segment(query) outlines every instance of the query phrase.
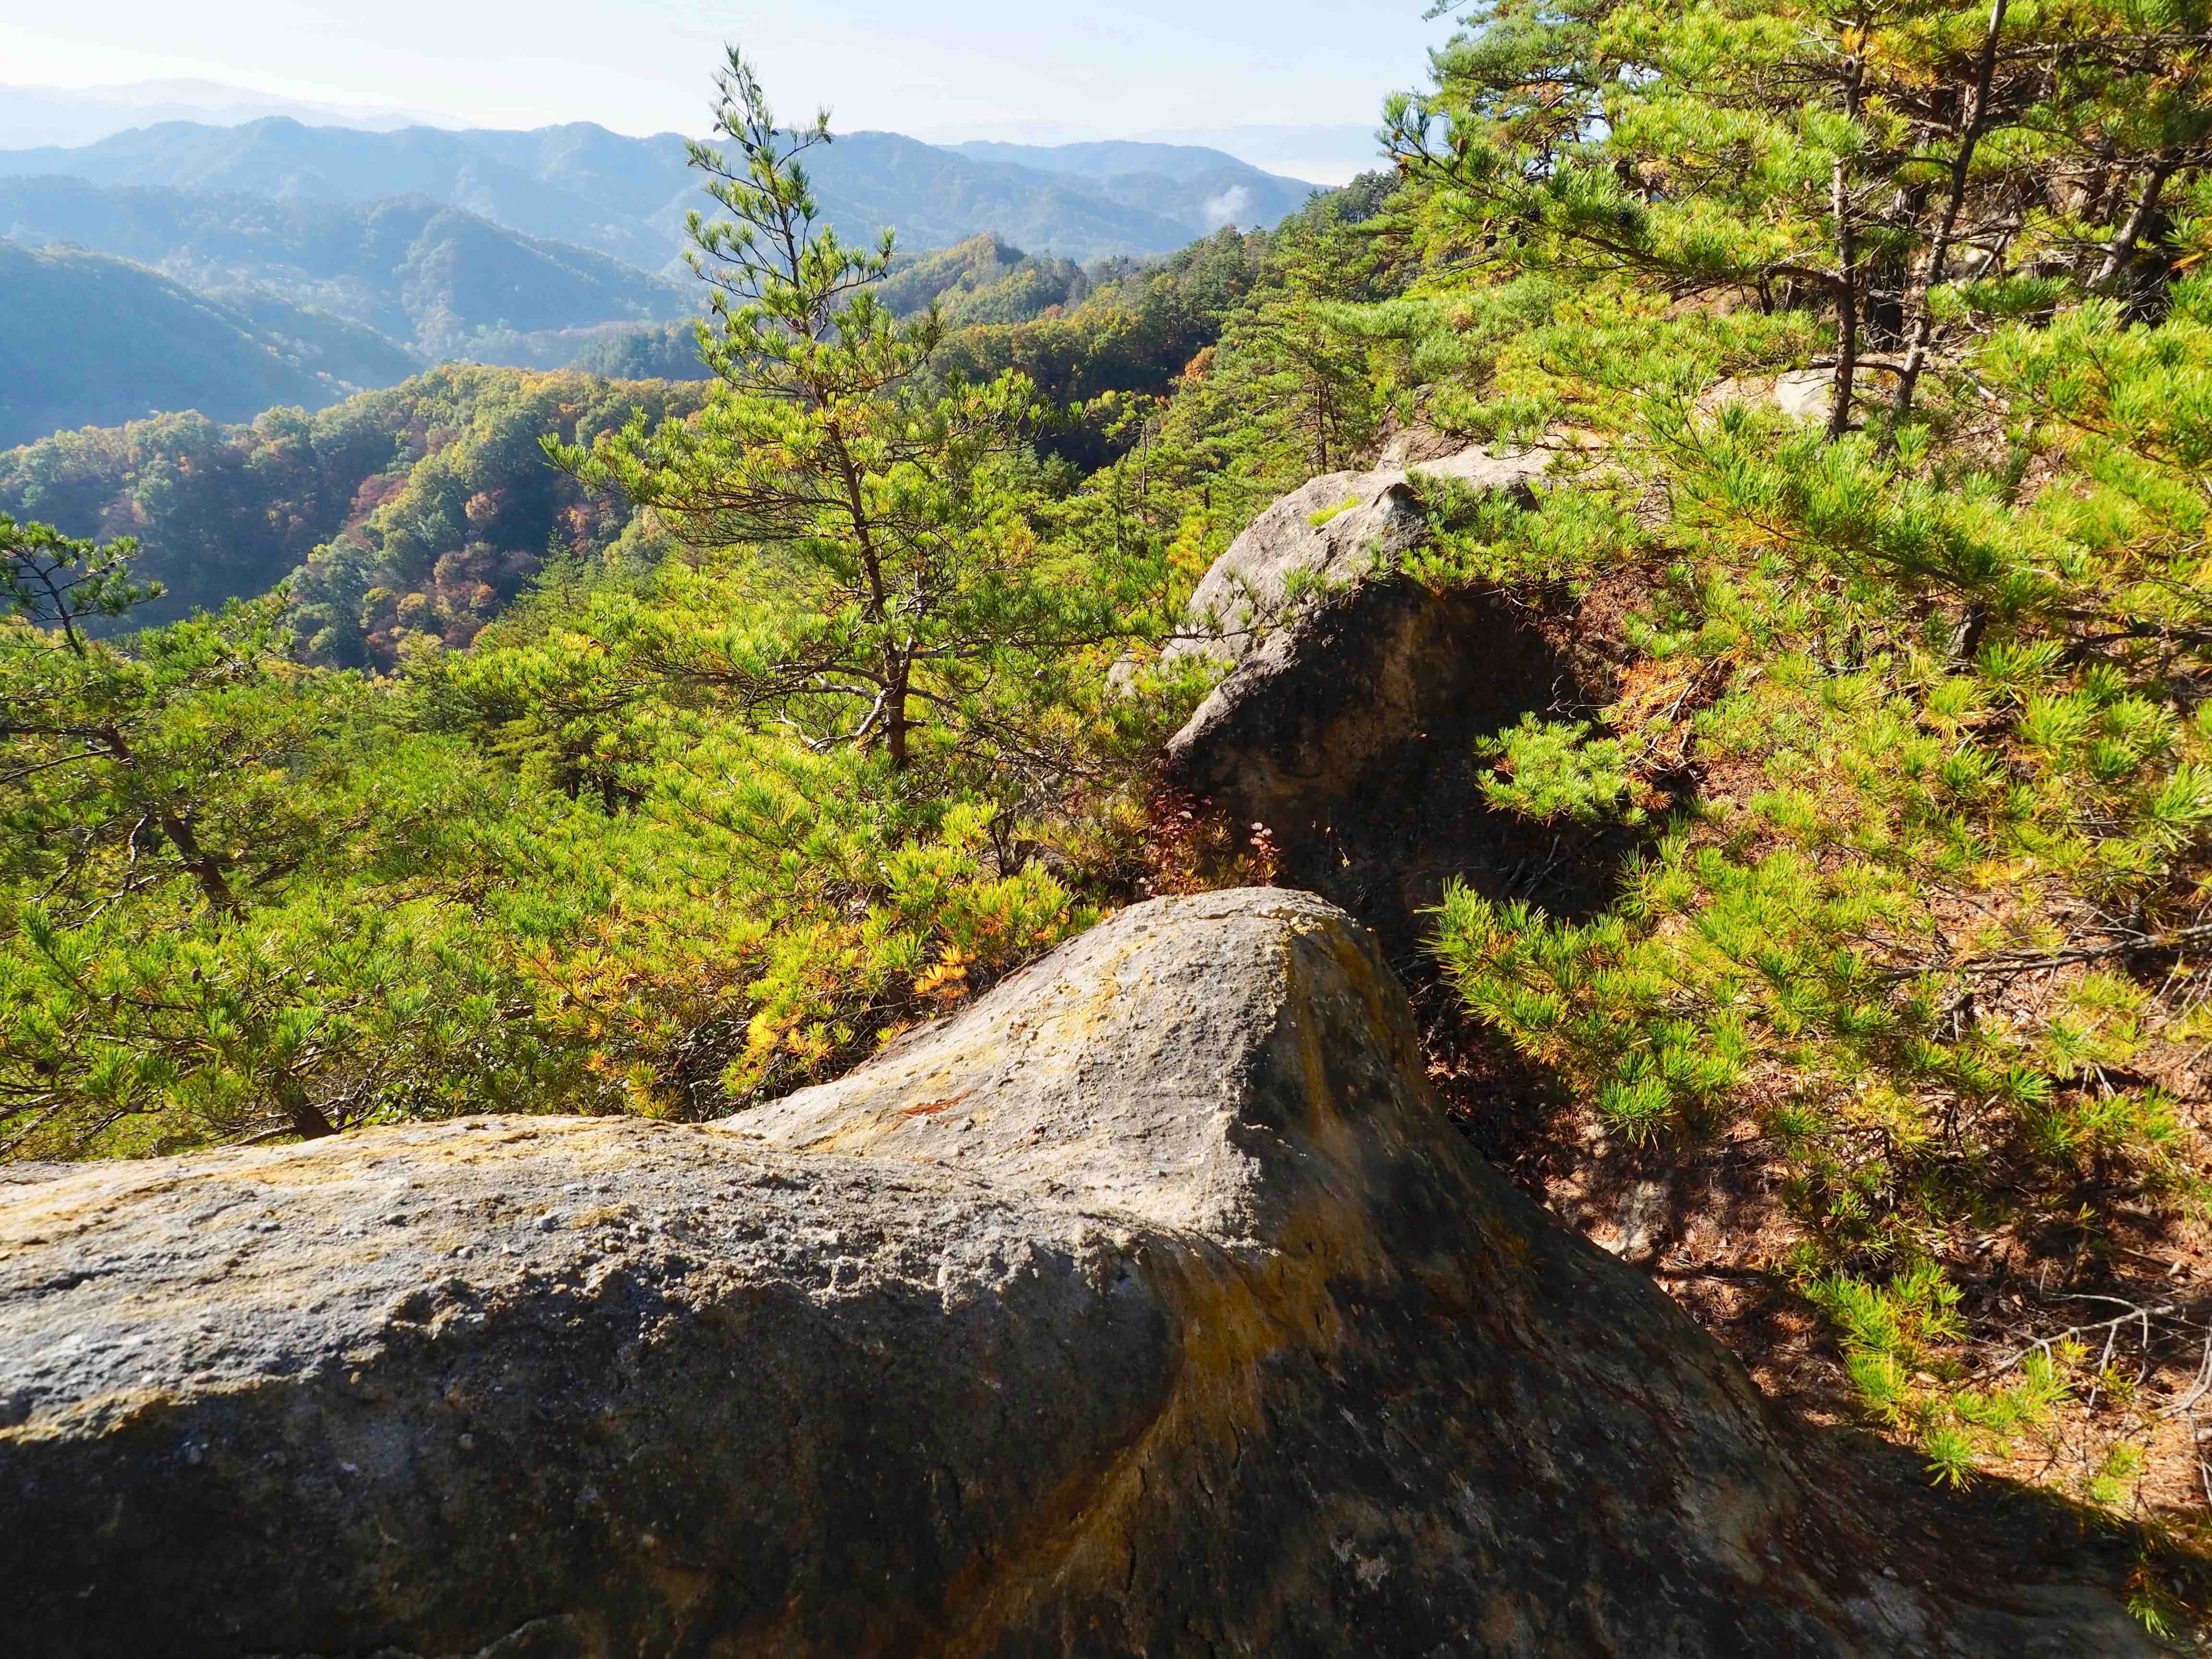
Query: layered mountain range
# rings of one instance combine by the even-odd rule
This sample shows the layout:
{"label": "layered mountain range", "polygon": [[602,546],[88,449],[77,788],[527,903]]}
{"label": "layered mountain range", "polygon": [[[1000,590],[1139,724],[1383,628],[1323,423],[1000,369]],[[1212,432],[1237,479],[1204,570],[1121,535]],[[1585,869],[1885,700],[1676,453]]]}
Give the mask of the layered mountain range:
{"label": "layered mountain range", "polygon": [[257,289],[373,329],[422,360],[471,356],[504,361],[532,355],[520,337],[594,323],[668,321],[694,307],[689,288],[589,248],[526,235],[478,215],[416,194],[356,203],[136,185],[104,187],[64,175],[0,179],[0,228],[14,243],[35,246],[62,243],[144,264],[186,285],[225,300]]}
{"label": "layered mountain range", "polygon": [[[320,408],[362,387],[391,385],[427,363],[454,358],[544,368],[603,360],[680,361],[697,292],[682,263],[689,213],[710,207],[681,137],[626,137],[585,123],[528,131],[362,131],[273,118],[229,126],[168,121],[82,145],[0,152],[0,360],[13,379],[0,403],[0,445],[23,442],[56,428],[189,407],[230,421],[284,400]],[[892,227],[910,255],[978,238],[1054,263],[1038,303],[1058,302],[1080,283],[1079,263],[1163,255],[1217,229],[1275,223],[1314,190],[1205,147],[1120,143],[1046,147],[987,143],[939,147],[890,133],[844,134],[808,158],[824,217],[850,238],[867,240]],[[171,343],[158,363],[137,345],[152,337]]]}
{"label": "layered mountain range", "polygon": [[[0,152],[0,177],[69,176],[95,185],[248,195],[325,204],[358,204],[410,195],[471,212],[527,236],[571,243],[656,271],[681,254],[687,213],[708,205],[678,135],[630,138],[586,123],[525,131],[412,129],[376,133],[270,118],[232,128],[173,122],[131,131],[87,146]],[[942,246],[988,231],[1033,250],[1079,259],[1164,253],[1221,226],[1271,224],[1302,204],[1314,186],[1262,172],[1216,149],[1121,143],[1054,147],[976,144],[943,148],[886,132],[848,133],[808,158],[825,216],[849,236],[867,236],[894,225],[909,249]]]}
{"label": "layered mountain range", "polygon": [[166,410],[196,409],[216,420],[237,421],[279,404],[321,409],[364,388],[397,384],[421,366],[412,354],[369,327],[295,304],[265,290],[251,290],[223,301],[194,290],[138,264],[76,250],[35,251],[0,240],[0,447],[24,443],[62,428],[123,423]]}

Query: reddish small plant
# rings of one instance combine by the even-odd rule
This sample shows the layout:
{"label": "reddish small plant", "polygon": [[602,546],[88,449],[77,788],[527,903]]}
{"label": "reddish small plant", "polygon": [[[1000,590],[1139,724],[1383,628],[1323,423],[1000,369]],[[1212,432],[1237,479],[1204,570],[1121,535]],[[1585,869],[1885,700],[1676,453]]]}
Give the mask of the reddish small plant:
{"label": "reddish small plant", "polygon": [[1148,797],[1140,842],[1140,867],[1135,884],[1139,897],[1180,896],[1243,886],[1275,885],[1280,867],[1279,850],[1273,833],[1264,823],[1240,823],[1213,802],[1161,785]]}

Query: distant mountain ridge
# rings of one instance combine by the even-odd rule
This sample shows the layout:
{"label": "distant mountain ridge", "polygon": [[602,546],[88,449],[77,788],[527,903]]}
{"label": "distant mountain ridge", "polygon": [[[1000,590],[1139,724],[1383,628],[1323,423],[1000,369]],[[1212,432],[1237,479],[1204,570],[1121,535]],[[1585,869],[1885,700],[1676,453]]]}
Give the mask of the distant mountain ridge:
{"label": "distant mountain ridge", "polygon": [[415,125],[459,125],[443,116],[422,112],[327,104],[204,80],[174,78],[92,87],[0,86],[0,149],[45,144],[86,145],[123,131],[164,122],[188,121],[226,127],[272,116],[286,116],[318,125],[388,131]]}
{"label": "distant mountain ridge", "polygon": [[[392,386],[429,362],[457,359],[549,369],[582,361],[617,372],[687,376],[701,372],[685,319],[696,311],[698,289],[679,262],[690,211],[713,209],[680,137],[628,138],[586,123],[526,131],[349,129],[270,118],[229,127],[168,122],[78,147],[0,152],[0,447],[70,427],[194,408],[214,420],[238,420],[282,404],[320,408],[358,388]],[[939,147],[891,133],[846,134],[808,157],[824,217],[856,240],[896,226],[905,256],[890,290],[902,307],[939,302],[949,324],[1019,322],[1080,301],[1109,262],[1170,254],[1220,229],[1273,224],[1306,204],[1314,190],[1206,148],[1119,143]]]}
{"label": "distant mountain ridge", "polygon": [[546,129],[538,133],[455,133],[421,126],[375,134],[273,118],[229,128],[173,122],[126,131],[89,146],[0,152],[0,176],[65,175],[100,185],[159,187],[344,206],[414,196],[469,211],[524,234],[591,248],[649,270],[665,264],[675,250],[669,237],[646,228],[653,214],[672,206],[684,157],[680,140],[623,140],[598,129]]}
{"label": "distant mountain ridge", "polygon": [[216,420],[243,421],[273,405],[322,408],[366,387],[393,384],[417,368],[409,354],[371,330],[263,295],[238,306],[198,294],[141,265],[80,251],[34,252],[0,240],[0,448],[86,425],[113,426],[161,410],[193,408]]}
{"label": "distant mountain ridge", "polygon": [[1389,167],[1382,137],[1372,122],[1314,124],[1245,124],[1231,127],[1170,129],[1138,135],[1140,141],[1179,147],[1201,147],[1226,150],[1264,170],[1339,187],[1358,176]]}
{"label": "distant mountain ridge", "polygon": [[[1225,152],[1207,147],[1117,140],[1045,145],[977,140],[939,146],[973,159],[1001,162],[1092,179],[1152,174],[1190,183],[1220,174],[1246,174],[1259,171]],[[1314,187],[1285,179],[1278,181],[1305,191]]]}
{"label": "distant mountain ridge", "polygon": [[[411,195],[464,210],[531,237],[574,244],[651,270],[665,270],[682,252],[686,213],[709,205],[676,134],[631,139],[586,122],[524,131],[411,127],[386,133],[314,125],[277,117],[227,128],[179,121],[131,131],[86,146],[0,152],[0,178],[64,174],[104,186],[161,187],[349,205]],[[826,217],[850,236],[869,237],[893,225],[909,250],[944,247],[986,232],[1038,253],[1079,259],[1164,254],[1225,223],[1250,228],[1275,222],[1303,203],[1314,186],[1262,172],[1216,150],[1176,159],[1174,146],[1124,145],[937,147],[891,133],[854,132],[809,158]]]}
{"label": "distant mountain ridge", "polygon": [[140,262],[222,300],[254,289],[374,329],[429,362],[452,356],[531,362],[535,355],[518,337],[614,323],[653,323],[681,319],[696,308],[692,284],[668,282],[605,253],[527,236],[420,195],[356,204],[141,186],[97,186],[71,177],[0,178],[0,238],[35,246],[61,241]]}
{"label": "distant mountain ridge", "polygon": [[1115,203],[1164,214],[1200,233],[1233,223],[1242,228],[1276,223],[1304,204],[1316,186],[1266,173],[1216,149],[1128,141],[1105,141],[1044,146],[978,140],[945,147],[971,160],[1079,178]]}

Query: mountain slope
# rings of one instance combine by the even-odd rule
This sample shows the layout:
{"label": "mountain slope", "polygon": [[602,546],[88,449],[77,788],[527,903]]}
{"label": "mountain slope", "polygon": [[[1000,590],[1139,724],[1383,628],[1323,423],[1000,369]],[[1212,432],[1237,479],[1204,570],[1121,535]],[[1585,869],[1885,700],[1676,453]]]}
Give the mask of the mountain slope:
{"label": "mountain slope", "polygon": [[690,292],[598,252],[524,236],[466,212],[418,197],[359,205],[193,192],[160,186],[99,187],[73,178],[0,179],[0,236],[35,246],[64,240],[148,264],[178,280],[228,299],[240,287],[257,287],[377,330],[429,357],[459,356],[499,358],[510,336],[618,323],[659,322],[683,317],[693,306]]}
{"label": "mountain slope", "polygon": [[895,315],[913,315],[935,302],[946,325],[956,328],[973,324],[1017,323],[1030,320],[1052,308],[1079,303],[1091,291],[1092,279],[1074,261],[1034,258],[987,233],[949,247],[915,256],[902,256],[892,274],[876,290]]}
{"label": "mountain slope", "polygon": [[545,431],[586,441],[641,408],[655,417],[696,409],[702,389],[471,365],[449,365],[312,413],[276,409],[233,425],[191,413],[62,433],[0,454],[0,513],[52,523],[71,535],[139,537],[137,571],[165,584],[165,598],[132,612],[133,626],[178,619],[193,608],[260,594],[296,568],[295,613],[302,646],[321,660],[390,662],[398,627],[463,643],[538,570],[552,548],[580,559],[604,556],[636,519],[626,503],[598,497],[545,462],[537,440]]}
{"label": "mountain slope", "polygon": [[[990,141],[969,141],[943,147],[974,160],[1022,166],[1042,171],[1097,179],[1148,173],[1185,182],[1225,172],[1237,172],[1265,179],[1274,177],[1225,152],[1208,147],[1129,141],[1098,141],[1048,146]],[[1285,178],[1278,182],[1304,193],[1312,187]]]}
{"label": "mountain slope", "polygon": [[1303,205],[1316,187],[1300,180],[1272,174],[1218,149],[1197,146],[1115,141],[1041,146],[978,141],[946,147],[968,159],[1081,179],[1110,200],[1164,215],[1200,234],[1231,224],[1247,228],[1274,224]]}
{"label": "mountain slope", "polygon": [[1102,257],[1168,253],[1192,240],[1193,228],[1140,205],[1115,202],[1077,179],[1005,163],[981,161],[894,133],[863,132],[845,135],[809,160],[826,216],[848,234],[872,235],[886,226],[897,228],[902,244],[912,251],[951,246],[978,234],[994,234],[1024,249],[1085,261]]}
{"label": "mountain slope", "polygon": [[[325,204],[357,204],[410,194],[469,211],[532,237],[562,241],[659,270],[681,253],[686,211],[710,206],[675,134],[630,139],[586,123],[519,132],[411,129],[384,133],[318,127],[276,118],[229,129],[173,122],[118,135],[89,146],[0,152],[0,178],[65,174],[105,186],[161,186]],[[1166,253],[1221,223],[1271,222],[1302,202],[1308,186],[1274,178],[1210,150],[1196,160],[1160,161],[1146,145],[1148,170],[1093,178],[1063,156],[1052,167],[960,153],[887,132],[848,133],[810,159],[826,217],[851,237],[868,237],[893,224],[909,249],[926,250],[988,232],[1037,252],[1076,258]]]}
{"label": "mountain slope", "polygon": [[402,380],[417,366],[400,347],[356,325],[262,295],[250,310],[197,294],[143,265],[69,249],[36,252],[0,240],[0,447],[24,442],[61,428],[120,422],[159,410],[196,409],[215,419],[240,420],[276,404],[324,408],[362,387]]}
{"label": "mountain slope", "polygon": [[1245,124],[1224,127],[1164,129],[1140,135],[1141,141],[1174,147],[1200,147],[1224,150],[1257,167],[1280,176],[1312,180],[1327,186],[1341,185],[1383,165],[1383,146],[1373,122],[1357,123]]}
{"label": "mountain slope", "polygon": [[[681,182],[681,142],[671,139],[658,150],[666,185],[624,214],[611,215],[587,193],[543,179],[505,158],[516,147],[491,141],[506,137],[414,127],[387,134],[306,125],[288,118],[271,118],[231,128],[174,122],[139,129],[72,150],[52,148],[0,154],[0,175],[65,174],[104,185],[152,185],[328,204],[357,204],[414,195],[480,215],[528,235],[574,242],[648,268],[663,263],[671,253],[633,216],[658,208]],[[651,149],[659,140],[619,142]]]}
{"label": "mountain slope", "polygon": [[[977,325],[1019,324],[1081,303],[1097,286],[1094,275],[1110,269],[1102,263],[1089,272],[1072,260],[1031,257],[987,232],[946,248],[896,255],[892,274],[876,289],[878,296],[897,317],[914,316],[934,302],[946,327],[956,331]],[[691,380],[709,376],[698,352],[694,324],[687,322],[605,330],[565,364],[571,369],[614,379]]]}

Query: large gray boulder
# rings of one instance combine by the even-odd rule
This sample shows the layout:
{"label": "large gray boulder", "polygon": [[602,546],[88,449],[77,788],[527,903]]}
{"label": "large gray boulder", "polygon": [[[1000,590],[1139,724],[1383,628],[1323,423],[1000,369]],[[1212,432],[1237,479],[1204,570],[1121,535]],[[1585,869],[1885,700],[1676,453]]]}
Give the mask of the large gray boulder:
{"label": "large gray boulder", "polygon": [[1423,976],[1429,913],[1455,878],[1492,896],[1531,900],[1561,915],[1583,915],[1605,903],[1627,838],[1616,828],[1535,823],[1488,807],[1479,742],[1530,715],[1582,719],[1612,700],[1613,665],[1566,594],[1425,586],[1403,573],[1401,559],[1431,533],[1416,488],[1418,474],[1529,504],[1564,453],[1550,447],[1505,453],[1443,446],[1432,459],[1317,478],[1265,509],[1206,574],[1188,607],[1182,635],[1163,653],[1168,661],[1205,660],[1222,677],[1165,749],[1166,781],[1239,825],[1262,824],[1270,834],[1285,883],[1326,895],[1376,930],[1401,972]]}
{"label": "large gray boulder", "polygon": [[1429,524],[1416,492],[1416,475],[1526,500],[1555,458],[1548,448],[1498,455],[1477,447],[1414,465],[1321,476],[1264,509],[1208,571],[1189,601],[1184,632],[1163,652],[1167,663],[1202,659],[1226,672],[1168,746],[1169,775],[1182,786],[1278,829],[1356,791],[1374,771],[1481,686],[1553,678],[1547,651],[1524,637],[1510,609],[1481,595],[1434,592],[1398,574],[1395,562],[1425,538]]}
{"label": "large gray boulder", "polygon": [[478,1659],[913,1655],[2122,1655],[2148,1650],[2111,1597],[2046,1566],[2041,1589],[1938,1595],[1816,1489],[1735,1363],[1636,1273],[1563,1231],[1467,1151],[1426,1091],[1407,1006],[1365,932],[1312,897],[1250,890],[1133,908],[845,1080],[721,1125],[495,1119],[158,1162],[18,1171],[0,1191],[0,1652],[41,1656],[478,1656]]}

